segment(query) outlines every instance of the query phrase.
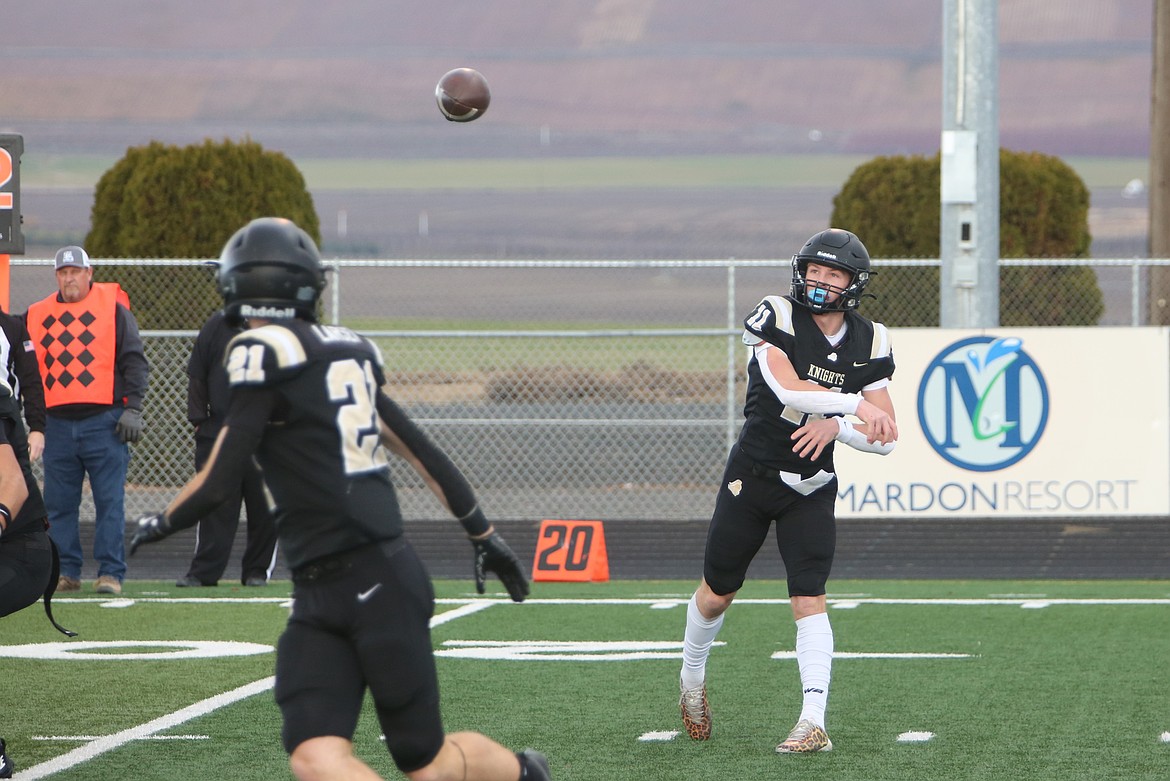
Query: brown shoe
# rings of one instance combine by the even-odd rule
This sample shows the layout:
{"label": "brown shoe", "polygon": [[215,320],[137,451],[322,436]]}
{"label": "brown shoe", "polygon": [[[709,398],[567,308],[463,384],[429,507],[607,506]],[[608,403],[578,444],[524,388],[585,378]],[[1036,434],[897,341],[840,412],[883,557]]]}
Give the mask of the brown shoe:
{"label": "brown shoe", "polygon": [[80,591],[81,585],[80,579],[73,578],[62,574],[59,578],[56,589],[57,592],[75,592]]}
{"label": "brown shoe", "polygon": [[807,719],[799,721],[785,740],[776,747],[776,753],[806,753],[827,752],[833,750],[833,744],[822,727]]}
{"label": "brown shoe", "polygon": [[679,704],[685,731],[690,739],[696,741],[705,741],[711,737],[712,729],[711,711],[708,702],[705,685],[690,689],[683,686],[680,681],[680,695]]}
{"label": "brown shoe", "polygon": [[95,581],[95,590],[97,593],[118,595],[122,594],[122,584],[115,577],[107,575],[102,575]]}

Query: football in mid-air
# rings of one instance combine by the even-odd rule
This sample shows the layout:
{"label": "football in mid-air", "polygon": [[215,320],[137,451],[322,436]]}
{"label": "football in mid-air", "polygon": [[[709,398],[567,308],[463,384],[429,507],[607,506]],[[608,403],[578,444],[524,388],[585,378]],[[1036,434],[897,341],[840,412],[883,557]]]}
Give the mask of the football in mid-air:
{"label": "football in mid-air", "polygon": [[458,68],[445,73],[436,86],[435,95],[440,111],[446,119],[456,122],[469,122],[482,116],[490,104],[490,92],[486,79],[476,70],[469,68]]}

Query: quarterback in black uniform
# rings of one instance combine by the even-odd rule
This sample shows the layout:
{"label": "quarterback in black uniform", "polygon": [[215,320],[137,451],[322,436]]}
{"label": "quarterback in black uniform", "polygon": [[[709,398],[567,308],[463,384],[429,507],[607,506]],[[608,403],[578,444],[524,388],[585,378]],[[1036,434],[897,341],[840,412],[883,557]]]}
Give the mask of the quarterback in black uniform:
{"label": "quarterback in black uniform", "polygon": [[372,696],[387,746],[397,766],[410,778],[494,781],[548,780],[547,760],[537,751],[514,753],[476,731],[444,735],[429,628],[434,595],[423,565],[403,534],[402,519],[389,472],[387,449],[407,459],[465,528],[472,542],[477,586],[483,594],[485,572],[494,571],[517,603],[528,594],[528,581],[517,558],[485,518],[465,477],[385,393],[381,355],[375,345],[347,328],[316,324],[316,306],[325,279],[318,252],[309,235],[288,220],[261,218],[240,229],[224,247],[217,276],[227,317],[250,326],[230,342],[224,358],[232,391],[227,416],[208,462],[162,513],[140,518],[130,550],[192,524],[216,506],[237,483],[244,464],[255,455],[275,503],[278,535],[294,581],[294,608],[278,646],[275,694],[283,716],[283,742],[298,780],[379,778],[353,754],[352,738],[367,688]]}
{"label": "quarterback in black uniform", "polygon": [[743,340],[750,350],[744,426],[727,462],[708,533],[703,579],[688,606],[680,686],[680,709],[688,736],[697,741],[710,738],[712,725],[705,684],[706,661],[726,611],[744,582],[746,571],[775,521],[778,547],[786,568],[789,595],[797,629],[796,649],[803,694],[803,709],[794,730],[776,748],[777,753],[803,753],[832,750],[824,725],[834,639],[826,611],[825,587],[834,555],[836,482],[833,459],[835,441],[870,453],[889,454],[898,436],[888,385],[895,367],[887,328],[856,313],[871,273],[868,251],[853,233],[833,228],[813,236],[792,259],[792,295],[766,297],[745,319]]}

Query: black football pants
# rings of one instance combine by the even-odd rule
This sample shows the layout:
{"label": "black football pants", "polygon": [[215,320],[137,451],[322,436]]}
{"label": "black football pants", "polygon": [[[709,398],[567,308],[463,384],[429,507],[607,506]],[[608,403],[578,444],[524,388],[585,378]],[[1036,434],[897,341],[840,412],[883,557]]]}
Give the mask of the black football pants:
{"label": "black football pants", "polygon": [[[247,511],[246,544],[242,560],[241,583],[253,577],[267,578],[273,564],[277,538],[274,519],[269,508],[260,469],[250,461],[238,489],[221,505],[198,522],[196,551],[187,574],[207,585],[215,585],[226,570],[238,527],[241,503]],[[195,469],[201,469],[209,457],[214,445],[214,439],[196,438]]]}

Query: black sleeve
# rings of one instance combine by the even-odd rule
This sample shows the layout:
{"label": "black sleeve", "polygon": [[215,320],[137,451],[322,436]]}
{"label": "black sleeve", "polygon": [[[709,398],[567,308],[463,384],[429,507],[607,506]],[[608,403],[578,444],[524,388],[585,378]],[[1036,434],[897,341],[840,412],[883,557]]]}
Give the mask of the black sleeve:
{"label": "black sleeve", "polygon": [[405,413],[392,399],[379,389],[376,398],[376,406],[379,416],[407,447],[439,485],[452,512],[470,535],[476,536],[488,531],[489,525],[478,505],[477,498],[468,480],[442,449],[437,446]]}
{"label": "black sleeve", "polygon": [[210,404],[207,379],[210,368],[207,358],[210,330],[206,324],[198,334],[187,366],[188,384],[187,394],[188,420],[196,425],[208,419],[210,415]]}
{"label": "black sleeve", "polygon": [[45,401],[42,380],[35,352],[26,351],[25,345],[30,343],[31,339],[24,321],[18,318],[10,318],[10,325],[5,325],[10,335],[13,370],[19,383],[19,388],[26,422],[30,431],[44,432],[45,428]]}
{"label": "black sleeve", "polygon": [[176,531],[193,525],[224,502],[239,487],[240,475],[244,474],[262,439],[265,426],[271,415],[277,399],[277,392],[264,388],[240,387],[234,391],[225,423],[223,437],[218,449],[202,470],[205,475],[202,485],[166,513],[167,524],[171,530]]}
{"label": "black sleeve", "polygon": [[130,311],[119,303],[116,307],[116,343],[117,347],[116,368],[123,381],[122,390],[126,407],[142,409],[148,386],[149,368],[143,344],[136,321]]}

